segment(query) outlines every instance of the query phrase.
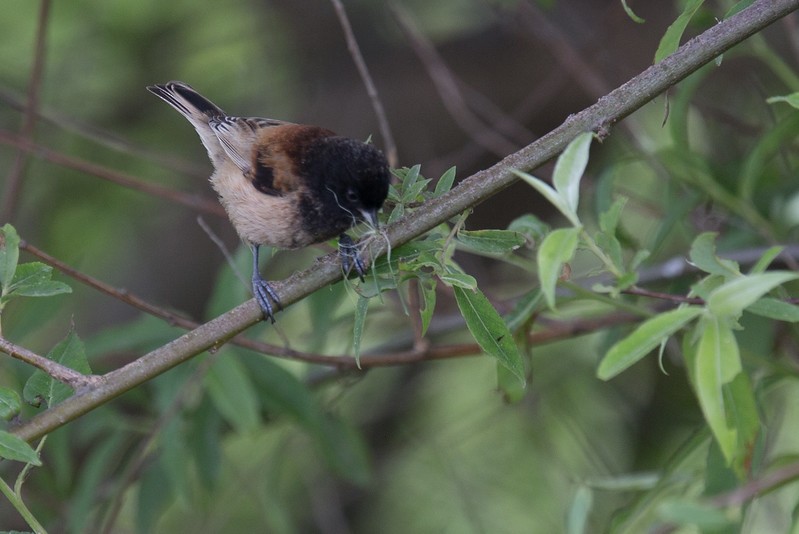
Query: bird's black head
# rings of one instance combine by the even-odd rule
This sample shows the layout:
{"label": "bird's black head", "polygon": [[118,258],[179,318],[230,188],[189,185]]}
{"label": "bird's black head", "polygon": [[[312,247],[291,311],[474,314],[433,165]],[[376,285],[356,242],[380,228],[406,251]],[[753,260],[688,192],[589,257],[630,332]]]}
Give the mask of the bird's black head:
{"label": "bird's black head", "polygon": [[389,168],[385,157],[375,146],[349,138],[332,136],[316,139],[308,149],[303,159],[302,172],[310,180],[312,198],[307,199],[317,205],[310,209],[318,214],[308,224],[320,227],[306,228],[315,234],[327,234],[320,239],[327,239],[343,232],[361,220],[377,226],[377,212],[382,206],[387,196],[390,178]]}

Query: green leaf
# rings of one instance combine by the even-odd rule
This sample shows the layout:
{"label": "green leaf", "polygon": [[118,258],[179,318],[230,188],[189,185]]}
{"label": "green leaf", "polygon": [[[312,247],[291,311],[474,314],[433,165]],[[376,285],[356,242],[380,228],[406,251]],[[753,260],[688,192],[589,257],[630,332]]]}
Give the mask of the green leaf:
{"label": "green leaf", "polygon": [[705,232],[696,237],[692,244],[689,256],[692,264],[701,270],[711,274],[716,274],[725,277],[740,275],[740,270],[738,264],[733,261],[719,258],[716,254],[715,240],[718,233],[712,232]]}
{"label": "green leaf", "polygon": [[437,284],[435,279],[431,277],[424,277],[419,279],[418,287],[422,297],[423,306],[420,310],[421,326],[422,327],[421,336],[425,335],[432,319],[435,310],[437,294],[436,289]]}
{"label": "green leaf", "polygon": [[777,96],[771,97],[766,100],[767,103],[772,104],[780,102],[783,102],[788,104],[796,109],[799,109],[799,91],[791,94],[783,96]]}
{"label": "green leaf", "polygon": [[353,349],[355,358],[359,368],[360,368],[360,363],[361,345],[368,308],[369,302],[368,298],[362,296],[358,298],[353,321]]}
{"label": "green leaf", "polygon": [[637,23],[642,24],[646,20],[636,15],[628,5],[626,0],[621,0],[622,5],[624,10],[630,19]]}
{"label": "green leaf", "polygon": [[583,534],[588,531],[588,519],[593,506],[593,494],[591,489],[581,484],[578,488],[568,510],[566,520],[566,534]]}
{"label": "green leaf", "polygon": [[25,441],[13,434],[6,431],[0,430],[0,458],[24,462],[40,467],[42,463],[34,449]]}
{"label": "green leaf", "polygon": [[225,420],[240,433],[250,432],[256,429],[260,422],[259,405],[252,381],[236,354],[226,354],[213,365],[207,374],[204,381],[213,404]]}
{"label": "green leaf", "polygon": [[553,186],[573,214],[578,211],[580,183],[588,162],[590,146],[593,138],[593,132],[583,132],[571,141],[557,160],[553,174]]}
{"label": "green leaf", "polygon": [[758,315],[772,319],[788,322],[799,322],[799,306],[770,297],[762,297],[746,308],[746,311]]}
{"label": "green leaf", "polygon": [[71,288],[64,283],[51,280],[53,268],[40,262],[31,262],[18,265],[15,275],[9,288],[9,292],[15,296],[42,297],[71,292]]}
{"label": "green leaf", "polygon": [[725,515],[724,511],[708,504],[671,498],[662,500],[657,506],[657,512],[660,519],[668,523],[673,523],[678,525],[693,526],[701,532],[720,532],[727,528],[732,527],[734,523]]}
{"label": "green leaf", "polygon": [[483,351],[496,358],[523,383],[525,382],[524,365],[516,344],[510,331],[500,315],[480,290],[476,288],[472,291],[455,286],[453,288],[458,306],[469,330]]}
{"label": "green leaf", "polygon": [[683,11],[673,23],[668,27],[661,40],[655,55],[654,63],[658,63],[663,59],[675,51],[679,46],[683,34],[688,24],[693,16],[703,3],[703,0],[688,0],[685,4]]}
{"label": "green leaf", "polygon": [[595,236],[595,241],[597,245],[610,259],[615,267],[620,271],[624,271],[623,257],[623,253],[621,244],[615,235],[602,232],[598,232]]}
{"label": "green leaf", "polygon": [[526,384],[520,381],[517,376],[501,363],[502,362],[496,361],[497,384],[498,390],[502,393],[503,401],[508,404],[514,404],[519,402],[524,398],[527,391]]}
{"label": "green leaf", "polygon": [[441,196],[443,194],[451,190],[456,174],[456,168],[457,167],[453,166],[446,171],[439,179],[436,185],[433,195],[435,197]]}
{"label": "green leaf", "polygon": [[745,309],[774,288],[789,281],[799,279],[799,274],[785,271],[770,271],[772,272],[742,276],[724,284],[712,291],[707,298],[707,306],[710,312],[717,316],[737,316]]}
{"label": "green leaf", "polygon": [[741,479],[745,478],[751,468],[751,462],[761,425],[759,410],[752,385],[746,372],[739,372],[731,382],[724,384],[722,388],[728,425],[735,429],[737,434],[737,447],[732,467]]}
{"label": "green leaf", "polygon": [[21,402],[20,395],[13,389],[5,387],[0,387],[0,417],[4,420],[8,420],[18,415],[21,408]]}
{"label": "green leaf", "polygon": [[563,264],[571,260],[577,247],[578,241],[579,229],[575,228],[556,229],[548,235],[540,245],[537,255],[538,274],[540,285],[548,306],[554,310],[555,304],[555,291],[558,279],[561,275]]}
{"label": "green leaf", "polygon": [[512,172],[530,185],[543,196],[568,219],[573,226],[580,227],[580,222],[576,212],[572,211],[569,206],[557,191],[548,184],[540,179],[521,171],[513,170]]}
{"label": "green leaf", "polygon": [[[23,389],[23,398],[31,405],[38,406],[43,402],[47,407],[51,407],[65,400],[72,395],[73,391],[71,387],[54,379],[41,370],[36,370],[27,381]],[[84,374],[90,374],[91,370],[87,359],[83,343],[73,329],[70,333],[49,352],[46,358]]]}
{"label": "green leaf", "polygon": [[768,267],[783,251],[785,247],[781,246],[773,246],[766,250],[750,270],[750,274],[755,274],[765,272]]}
{"label": "green leaf", "polygon": [[694,371],[698,399],[706,420],[728,464],[732,462],[737,446],[737,435],[734,429],[728,427],[722,386],[732,381],[735,376],[741,372],[740,356],[737,342],[731,328],[718,318],[702,320],[699,327],[701,335],[695,354]]}
{"label": "green leaf", "polygon": [[531,318],[536,311],[538,311],[543,294],[540,287],[528,292],[519,299],[511,312],[506,316],[505,321],[511,331],[515,332]]}
{"label": "green leaf", "polygon": [[2,228],[3,239],[0,240],[0,271],[0,295],[6,294],[16,271],[19,255],[19,247],[20,239],[14,227],[9,224],[5,224]]}
{"label": "green leaf", "polygon": [[508,226],[508,230],[520,233],[535,242],[541,241],[546,234],[550,231],[550,227],[533,214],[525,214],[513,220]]}
{"label": "green leaf", "polygon": [[622,211],[628,200],[626,197],[621,197],[616,199],[608,209],[600,214],[599,218],[600,230],[610,236],[615,236]]}
{"label": "green leaf", "polygon": [[439,278],[445,285],[470,290],[475,290],[477,287],[477,280],[472,276],[455,269],[451,265],[447,265],[446,272],[439,273]]}
{"label": "green leaf", "polygon": [[490,229],[486,230],[468,231],[462,230],[457,233],[457,240],[468,250],[483,254],[498,255],[508,254],[524,245],[526,241],[523,235],[515,231],[505,230]]}
{"label": "green leaf", "polygon": [[600,364],[597,373],[598,377],[603,380],[607,380],[617,375],[644,357],[659,345],[663,340],[677,331],[690,321],[699,316],[704,310],[700,307],[685,307],[666,312],[644,322],[631,334],[612,346]]}

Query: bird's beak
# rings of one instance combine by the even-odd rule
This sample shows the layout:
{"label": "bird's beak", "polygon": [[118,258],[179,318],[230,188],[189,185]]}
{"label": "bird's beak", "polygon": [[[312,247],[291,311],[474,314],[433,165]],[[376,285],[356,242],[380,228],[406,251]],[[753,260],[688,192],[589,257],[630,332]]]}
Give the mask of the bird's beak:
{"label": "bird's beak", "polygon": [[379,228],[379,222],[377,214],[377,210],[361,210],[361,214],[364,221],[374,228]]}

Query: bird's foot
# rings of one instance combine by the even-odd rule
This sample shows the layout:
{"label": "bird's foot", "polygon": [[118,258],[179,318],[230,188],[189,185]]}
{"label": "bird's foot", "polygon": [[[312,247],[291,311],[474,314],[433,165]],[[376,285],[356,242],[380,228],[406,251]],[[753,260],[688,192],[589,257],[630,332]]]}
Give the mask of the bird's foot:
{"label": "bird's foot", "polygon": [[252,284],[253,294],[264,314],[265,318],[269,319],[274,325],[275,321],[274,313],[275,307],[279,310],[283,309],[279,298],[277,294],[270,284],[256,273],[253,277]]}
{"label": "bird's foot", "polygon": [[343,270],[346,276],[353,269],[363,282],[366,272],[366,268],[358,248],[350,236],[346,234],[342,234],[339,239],[339,254]]}

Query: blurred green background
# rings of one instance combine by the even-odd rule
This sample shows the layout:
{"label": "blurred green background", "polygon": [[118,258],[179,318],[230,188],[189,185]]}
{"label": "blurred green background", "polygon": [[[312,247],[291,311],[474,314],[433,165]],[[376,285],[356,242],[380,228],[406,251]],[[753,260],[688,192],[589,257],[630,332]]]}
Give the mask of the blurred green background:
{"label": "blurred green background", "polygon": [[[522,401],[508,405],[496,388],[496,362],[486,357],[454,359],[347,375],[229,348],[199,357],[50,435],[43,453],[45,466],[34,470],[26,484],[26,501],[50,532],[486,532],[598,532],[625,518],[621,507],[636,501],[635,485],[652,489],[652,476],[670,461],[692,475],[668,490],[690,493],[707,460],[708,437],[682,368],[671,366],[667,377],[650,358],[609,384],[594,378],[598,358],[620,332],[603,332],[531,349],[532,378]],[[182,79],[233,115],[262,116],[319,125],[384,146],[374,114],[331,3],[319,0],[236,0],[217,2],[134,0],[52,2],[47,21],[35,143],[59,154],[213,201],[206,155],[190,125],[144,89],[149,84]],[[24,122],[22,108],[29,91],[41,2],[4,0],[0,17],[0,187],[5,195],[0,223],[11,222],[24,239],[87,274],[200,321],[221,314],[249,296],[197,219],[198,211],[47,160],[41,152],[30,152],[18,194],[9,201],[8,177],[19,152],[12,144]],[[402,2],[420,32],[433,42],[469,105],[497,118],[501,109],[517,123],[501,130],[509,146],[520,148],[651,64],[659,38],[678,13],[673,2],[629,2],[646,24],[631,22],[618,1],[415,0]],[[383,102],[397,143],[400,166],[422,165],[422,174],[433,179],[454,165],[462,179],[503,156],[485,148],[449,112],[427,70],[386,2],[347,1],[349,19]],[[74,294],[12,304],[3,316],[3,335],[43,355],[73,326],[84,341],[94,372],[108,372],[179,335],[179,331],[58,274],[73,287]],[[730,54],[721,70],[702,73],[688,117],[693,142],[718,166],[735,167],[741,147],[750,147],[769,115],[762,102],[766,95],[788,93],[780,76],[754,53]],[[591,156],[597,169],[585,195],[587,205],[604,197],[603,183],[636,197],[628,228],[631,240],[650,241],[658,234],[667,204],[684,198],[664,194],[660,177],[632,154],[670,145],[662,97],[638,112]],[[339,283],[280,314],[277,329],[257,324],[249,336],[306,351],[337,355],[351,350],[353,294]],[[545,219],[554,213],[529,187],[516,185],[475,209],[469,228],[505,228],[516,216],[531,212]],[[495,261],[465,254],[459,261],[505,309],[535,282],[529,274]],[[364,343],[367,352],[407,348],[412,334],[399,299],[390,294],[370,312]],[[682,253],[700,226],[707,229],[714,211],[686,213],[660,245],[651,263]],[[329,247],[274,255],[263,272],[277,280],[308,266]],[[796,417],[796,386],[783,383],[767,392],[777,400],[770,405],[785,427]],[[232,251],[240,246],[226,219],[203,213],[202,218]],[[30,372],[22,366],[2,360],[0,383],[19,388]],[[749,317],[751,330],[765,337],[751,340],[753,354],[768,353],[772,331]],[[583,530],[568,519],[589,494],[594,500],[589,525]],[[458,321],[451,294],[440,294],[436,322]],[[0,504],[0,529],[26,529],[15,510]],[[470,341],[464,329],[432,329],[437,343]],[[768,31],[776,51],[785,49],[795,21]],[[780,529],[789,523],[793,494],[780,496],[788,502],[767,520]],[[562,319],[598,311],[576,305],[549,318]],[[708,10],[688,29],[695,34],[715,21]],[[235,254],[240,272],[249,275],[247,251]],[[751,234],[730,234],[729,243],[753,244]],[[626,490],[601,489],[610,479]]]}

